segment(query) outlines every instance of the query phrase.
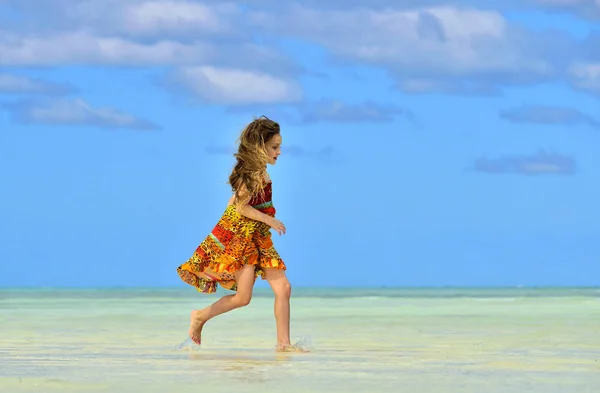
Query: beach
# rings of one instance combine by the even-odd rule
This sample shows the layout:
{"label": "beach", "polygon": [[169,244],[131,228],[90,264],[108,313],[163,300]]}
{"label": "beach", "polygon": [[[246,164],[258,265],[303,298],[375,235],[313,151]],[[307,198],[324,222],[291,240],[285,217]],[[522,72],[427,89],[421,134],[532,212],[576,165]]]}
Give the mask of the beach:
{"label": "beach", "polygon": [[200,294],[189,288],[161,289],[0,289],[0,392],[180,392],[199,391],[222,392],[386,392],[497,393],[554,392],[597,393],[600,389],[600,289],[591,288],[401,289],[348,289],[306,288],[294,289],[292,300],[292,340],[311,352],[305,353],[276,353],[272,295],[267,288],[257,288],[249,306],[218,317],[206,324],[200,349],[187,341],[190,310],[208,305],[220,295]]}

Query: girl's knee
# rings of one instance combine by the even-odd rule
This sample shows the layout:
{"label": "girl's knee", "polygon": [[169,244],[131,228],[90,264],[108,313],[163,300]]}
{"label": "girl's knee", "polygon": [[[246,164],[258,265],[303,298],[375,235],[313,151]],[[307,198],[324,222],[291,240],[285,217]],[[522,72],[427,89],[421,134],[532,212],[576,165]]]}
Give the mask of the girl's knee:
{"label": "girl's knee", "polygon": [[241,294],[237,294],[234,296],[235,306],[238,307],[243,307],[249,305],[252,297],[251,294],[245,295]]}
{"label": "girl's knee", "polygon": [[291,286],[290,282],[286,279],[281,281],[277,286],[273,288],[276,296],[279,296],[289,298],[291,295]]}

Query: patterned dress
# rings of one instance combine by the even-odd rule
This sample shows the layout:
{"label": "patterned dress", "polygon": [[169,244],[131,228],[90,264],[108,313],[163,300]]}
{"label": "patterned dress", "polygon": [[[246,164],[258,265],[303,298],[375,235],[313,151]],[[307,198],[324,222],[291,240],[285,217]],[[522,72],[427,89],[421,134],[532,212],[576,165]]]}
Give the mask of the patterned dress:
{"label": "patterned dress", "polygon": [[[270,227],[266,224],[259,221],[253,220],[239,214],[233,205],[229,205],[213,230],[198,247],[189,260],[177,268],[177,272],[182,280],[188,284],[194,286],[200,293],[216,293],[217,283],[224,288],[233,291],[237,289],[234,273],[247,264],[255,264],[255,281],[258,276],[265,280],[264,268],[274,268],[286,270],[286,266],[274,247],[271,237]],[[272,202],[272,183],[268,182],[265,186],[262,193],[253,197],[249,202],[251,206],[264,213],[274,217],[276,212]]]}

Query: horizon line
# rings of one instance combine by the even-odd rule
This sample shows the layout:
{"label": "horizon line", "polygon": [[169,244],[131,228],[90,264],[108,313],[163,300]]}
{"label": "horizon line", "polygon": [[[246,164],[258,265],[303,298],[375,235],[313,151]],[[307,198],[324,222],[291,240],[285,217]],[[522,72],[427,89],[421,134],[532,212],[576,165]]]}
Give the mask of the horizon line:
{"label": "horizon line", "polygon": [[[555,284],[553,285],[485,285],[481,286],[473,285],[441,285],[423,286],[417,285],[379,286],[315,286],[295,285],[293,289],[313,289],[364,290],[409,289],[511,289],[600,289],[600,284],[594,285],[579,285]],[[88,290],[92,289],[101,290],[113,290],[117,289],[126,290],[156,289],[163,290],[186,289],[186,286],[0,286],[0,290],[31,289],[64,290]],[[254,287],[254,289],[269,289],[268,285],[267,286]]]}

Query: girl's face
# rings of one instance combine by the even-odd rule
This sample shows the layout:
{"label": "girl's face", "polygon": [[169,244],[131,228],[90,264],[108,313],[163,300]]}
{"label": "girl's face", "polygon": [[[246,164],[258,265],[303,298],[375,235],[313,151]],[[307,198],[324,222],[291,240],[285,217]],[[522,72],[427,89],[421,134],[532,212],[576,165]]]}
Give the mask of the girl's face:
{"label": "girl's face", "polygon": [[269,164],[273,165],[277,162],[278,157],[281,153],[281,148],[282,138],[280,134],[276,134],[270,139],[265,143],[265,148],[268,159]]}

